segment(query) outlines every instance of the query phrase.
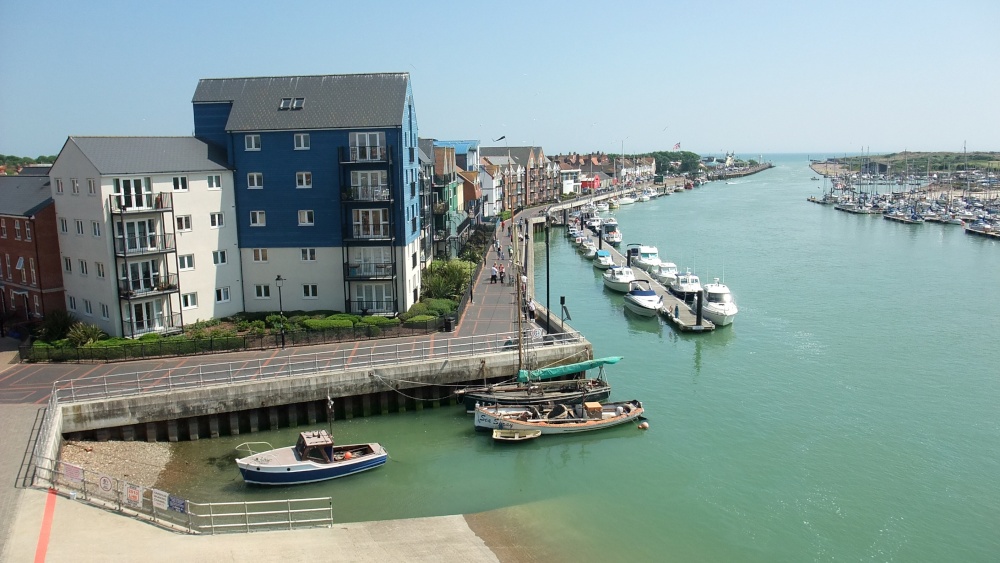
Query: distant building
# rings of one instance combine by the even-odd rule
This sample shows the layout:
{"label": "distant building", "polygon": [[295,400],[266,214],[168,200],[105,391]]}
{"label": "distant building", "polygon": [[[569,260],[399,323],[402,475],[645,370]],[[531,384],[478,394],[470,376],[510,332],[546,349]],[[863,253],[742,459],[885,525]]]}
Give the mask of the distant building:
{"label": "distant building", "polygon": [[374,74],[207,79],[200,80],[193,98],[195,136],[224,152],[228,167],[234,171],[235,223],[238,227],[246,310],[259,311],[332,309],[361,314],[397,314],[405,311],[419,298],[422,220],[416,114],[408,73]]}
{"label": "distant building", "polygon": [[44,317],[48,312],[66,309],[60,263],[55,205],[50,190],[49,167],[30,167],[31,173],[14,176],[0,176],[0,312],[8,322],[30,321]]}
{"label": "distant building", "polygon": [[96,325],[112,336],[136,337],[149,333],[180,332],[187,323],[235,314],[243,309],[232,174],[225,164],[224,154],[194,137],[69,137],[48,174],[58,222],[59,260],[66,291],[66,308],[85,322]]}

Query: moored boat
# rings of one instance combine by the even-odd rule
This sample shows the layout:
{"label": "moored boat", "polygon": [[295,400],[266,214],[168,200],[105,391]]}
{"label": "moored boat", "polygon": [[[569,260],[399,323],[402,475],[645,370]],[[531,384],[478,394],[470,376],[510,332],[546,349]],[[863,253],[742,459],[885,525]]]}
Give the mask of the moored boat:
{"label": "moored boat", "polygon": [[[236,447],[237,451],[248,453],[245,457],[235,460],[245,482],[262,485],[284,485],[309,483],[343,477],[384,465],[389,455],[379,443],[335,445],[332,436],[325,430],[300,432],[296,445],[275,449],[267,442],[248,442]],[[254,451],[254,445],[266,445],[269,449],[265,451]]]}
{"label": "moored boat", "polygon": [[614,265],[613,258],[608,250],[601,249],[596,251],[594,259],[594,267],[602,270],[606,270]]}
{"label": "moored boat", "polygon": [[492,436],[493,440],[501,442],[519,442],[537,438],[541,436],[541,431],[536,429],[527,430],[509,429],[498,429],[493,429]]}
{"label": "moored boat", "polygon": [[677,275],[675,280],[668,288],[671,294],[687,302],[694,300],[696,294],[702,290],[700,279],[688,269],[685,273]]}
{"label": "moored boat", "polygon": [[475,409],[474,426],[477,430],[491,430],[495,429],[528,431],[537,430],[543,435],[554,434],[566,434],[597,430],[620,425],[637,419],[645,414],[640,400],[606,403],[590,402],[574,405],[556,404],[542,409],[531,406],[480,406]]}
{"label": "moored boat", "polygon": [[663,305],[663,297],[650,288],[648,280],[636,280],[631,283],[630,289],[624,296],[624,305],[626,309],[636,314],[647,317],[655,317]]}
{"label": "moored boat", "polygon": [[660,263],[657,246],[640,245],[638,249],[638,255],[633,260],[633,265],[648,271]]}
{"label": "moored boat", "polygon": [[672,262],[661,261],[658,265],[649,272],[665,287],[668,287],[677,278],[677,266]]}
{"label": "moored boat", "polygon": [[631,282],[635,280],[634,272],[631,268],[623,266],[612,266],[605,271],[603,275],[603,282],[605,286],[612,290],[624,293],[629,291]]}
{"label": "moored boat", "polygon": [[719,278],[715,278],[713,283],[705,284],[703,287],[705,294],[705,301],[702,308],[703,315],[714,324],[718,326],[724,326],[732,324],[735,317],[738,312],[738,308],[728,287],[724,284],[720,283]]}
{"label": "moored boat", "polygon": [[[555,402],[570,403],[605,400],[610,396],[611,388],[605,377],[603,366],[617,363],[622,359],[619,355],[578,362],[566,365],[528,370],[520,370],[516,382],[459,389],[456,393],[463,401],[468,412],[473,412],[477,404],[498,404],[541,405]],[[599,369],[597,377],[588,379],[583,376],[572,379],[552,380],[555,378],[581,374],[594,367]]]}

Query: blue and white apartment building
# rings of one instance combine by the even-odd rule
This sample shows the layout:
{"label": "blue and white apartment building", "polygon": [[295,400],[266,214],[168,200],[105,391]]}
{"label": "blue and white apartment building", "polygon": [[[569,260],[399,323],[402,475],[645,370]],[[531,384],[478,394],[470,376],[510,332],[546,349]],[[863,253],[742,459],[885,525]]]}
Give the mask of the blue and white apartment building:
{"label": "blue and white apartment building", "polygon": [[418,131],[409,73],[379,73],[375,74],[204,79],[199,82],[192,100],[196,138],[222,151],[233,174],[236,225],[242,270],[242,289],[246,311],[279,310],[307,310],[326,309],[373,314],[404,313],[420,296],[421,229],[419,182]]}

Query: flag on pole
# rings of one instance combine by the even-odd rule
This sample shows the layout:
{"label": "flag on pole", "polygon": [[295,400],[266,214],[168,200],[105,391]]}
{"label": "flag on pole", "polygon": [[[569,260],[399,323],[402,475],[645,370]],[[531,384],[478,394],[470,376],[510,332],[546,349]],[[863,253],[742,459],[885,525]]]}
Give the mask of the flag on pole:
{"label": "flag on pole", "polygon": [[673,146],[673,150],[677,150],[681,148],[681,144],[678,142]]}

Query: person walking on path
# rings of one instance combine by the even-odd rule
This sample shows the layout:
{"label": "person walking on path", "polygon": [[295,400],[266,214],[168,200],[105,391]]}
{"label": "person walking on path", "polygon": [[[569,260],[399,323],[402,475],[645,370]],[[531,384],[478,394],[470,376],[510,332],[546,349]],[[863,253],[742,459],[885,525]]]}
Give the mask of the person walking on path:
{"label": "person walking on path", "polygon": [[536,310],[535,306],[534,301],[530,301],[528,307],[528,314],[530,322],[535,320],[535,312]]}
{"label": "person walking on path", "polygon": [[491,279],[490,283],[494,285],[497,281],[498,275],[498,268],[496,263],[494,263],[492,267],[491,274]]}
{"label": "person walking on path", "polygon": [[503,264],[501,263],[499,267],[499,280],[501,285],[504,284],[505,274],[505,268]]}

